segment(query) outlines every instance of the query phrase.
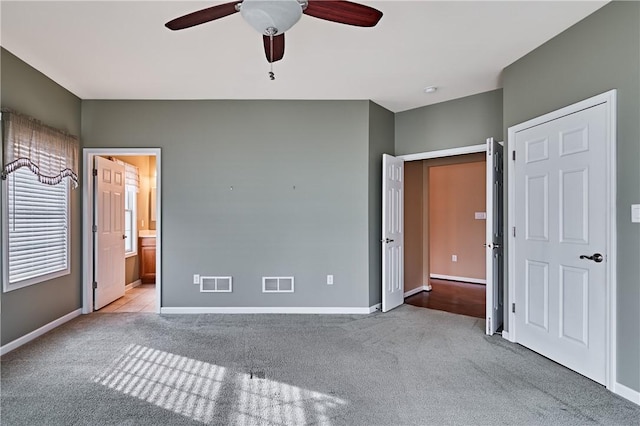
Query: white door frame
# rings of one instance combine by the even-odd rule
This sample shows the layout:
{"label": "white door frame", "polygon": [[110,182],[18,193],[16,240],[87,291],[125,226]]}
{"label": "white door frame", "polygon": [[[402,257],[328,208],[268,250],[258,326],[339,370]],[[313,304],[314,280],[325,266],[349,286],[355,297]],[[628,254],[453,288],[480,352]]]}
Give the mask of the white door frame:
{"label": "white door frame", "polygon": [[162,212],[161,205],[161,148],[83,148],[83,182],[82,186],[83,196],[83,223],[82,230],[83,252],[82,310],[83,314],[93,313],[93,281],[92,277],[93,267],[93,240],[92,229],[94,213],[94,202],[93,197],[94,179],[92,171],[94,157],[98,155],[115,156],[155,156],[156,160],[156,253],[156,313],[160,313],[161,303],[162,270],[161,263],[162,242],[161,233],[162,228],[161,221]]}
{"label": "white door frame", "polygon": [[411,154],[397,155],[396,158],[402,159],[406,162],[409,161],[431,159],[475,153],[486,152],[486,143],[475,145],[454,148]]}
{"label": "white door frame", "polygon": [[607,287],[605,307],[606,311],[605,320],[606,343],[605,354],[607,366],[605,383],[607,388],[615,392],[616,376],[616,314],[617,310],[616,305],[617,284],[616,277],[617,257],[616,210],[616,89],[604,93],[508,128],[508,209],[507,230],[509,243],[507,261],[509,266],[508,277],[508,306],[509,324],[508,340],[516,342],[516,327],[515,314],[511,308],[515,300],[515,238],[512,231],[516,223],[515,208],[515,169],[513,160],[515,151],[515,136],[517,132],[527,129],[600,104],[605,104],[607,112],[607,129],[606,133],[609,139],[606,149],[607,157],[603,163],[607,167],[606,198],[604,203],[608,208],[606,213],[607,231],[607,237],[606,246],[604,250],[607,255],[606,270]]}

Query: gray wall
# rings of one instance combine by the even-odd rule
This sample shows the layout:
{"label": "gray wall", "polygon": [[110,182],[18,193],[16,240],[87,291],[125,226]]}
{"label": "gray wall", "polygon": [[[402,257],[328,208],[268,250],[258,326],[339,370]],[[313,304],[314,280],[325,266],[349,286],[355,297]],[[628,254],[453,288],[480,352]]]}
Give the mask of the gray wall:
{"label": "gray wall", "polygon": [[[82,102],[82,136],[85,147],[160,147],[162,151],[162,304],[166,307],[286,306],[293,307],[369,307],[369,228],[368,224],[369,152],[369,103],[365,101],[97,101]],[[195,274],[233,276],[233,293],[200,293],[191,277]],[[261,276],[295,276],[295,294],[262,294]],[[334,274],[335,285],[326,285],[326,274]]]}
{"label": "gray wall", "polygon": [[[1,294],[1,345],[6,344],[48,323],[81,307],[81,186],[71,191],[71,274],[45,282]],[[31,116],[51,126],[65,130],[75,135],[80,135],[80,116],[81,100],[3,48],[0,52],[1,72],[1,105]]]}
{"label": "gray wall", "polygon": [[504,118],[505,132],[508,127],[611,89],[618,89],[617,201],[618,305],[618,367],[617,378],[619,382],[640,392],[640,225],[630,222],[630,205],[640,201],[640,2],[614,2],[601,9],[508,67],[504,70]]}
{"label": "gray wall", "polygon": [[503,98],[502,89],[491,91],[398,113],[395,117],[395,154],[400,155],[461,147],[485,143],[486,138],[494,137],[498,140],[502,140],[502,106]]}
{"label": "gray wall", "polygon": [[382,291],[382,276],[381,272],[382,266],[382,250],[380,241],[382,237],[382,153],[394,155],[394,114],[373,102],[369,102],[369,225],[369,306],[381,303]]}

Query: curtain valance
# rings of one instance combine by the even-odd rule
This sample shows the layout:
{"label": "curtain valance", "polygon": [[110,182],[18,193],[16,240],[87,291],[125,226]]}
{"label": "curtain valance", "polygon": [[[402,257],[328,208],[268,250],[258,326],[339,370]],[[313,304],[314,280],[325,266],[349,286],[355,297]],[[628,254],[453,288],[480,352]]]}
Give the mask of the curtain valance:
{"label": "curtain valance", "polygon": [[39,181],[46,184],[55,185],[59,183],[66,177],[72,180],[74,187],[78,186],[78,137],[46,125],[35,119],[10,110],[2,109],[4,163],[2,171],[2,178],[5,179],[7,175],[22,167],[27,167],[38,176]]}

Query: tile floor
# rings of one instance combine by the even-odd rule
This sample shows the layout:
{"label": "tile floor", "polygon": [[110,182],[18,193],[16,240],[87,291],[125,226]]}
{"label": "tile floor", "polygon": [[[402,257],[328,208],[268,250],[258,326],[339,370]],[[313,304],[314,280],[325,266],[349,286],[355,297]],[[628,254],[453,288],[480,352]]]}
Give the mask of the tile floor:
{"label": "tile floor", "polygon": [[155,312],[156,292],[155,284],[143,284],[126,291],[125,295],[119,299],[118,299],[96,312],[105,313],[136,312]]}

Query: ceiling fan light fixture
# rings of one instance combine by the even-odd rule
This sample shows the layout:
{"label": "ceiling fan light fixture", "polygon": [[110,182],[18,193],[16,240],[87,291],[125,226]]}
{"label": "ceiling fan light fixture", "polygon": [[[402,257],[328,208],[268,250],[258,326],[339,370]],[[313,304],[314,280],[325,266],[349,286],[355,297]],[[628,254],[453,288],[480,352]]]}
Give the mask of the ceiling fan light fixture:
{"label": "ceiling fan light fixture", "polygon": [[298,0],[244,0],[241,5],[240,12],[242,16],[255,30],[264,35],[271,35],[274,29],[280,34],[285,32],[298,22],[302,15],[302,7]]}

